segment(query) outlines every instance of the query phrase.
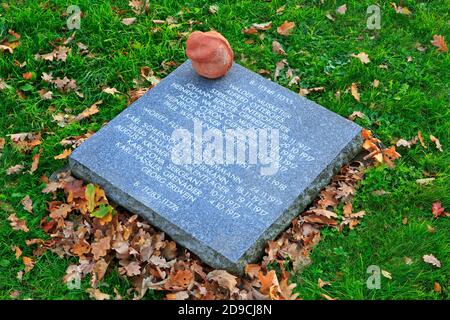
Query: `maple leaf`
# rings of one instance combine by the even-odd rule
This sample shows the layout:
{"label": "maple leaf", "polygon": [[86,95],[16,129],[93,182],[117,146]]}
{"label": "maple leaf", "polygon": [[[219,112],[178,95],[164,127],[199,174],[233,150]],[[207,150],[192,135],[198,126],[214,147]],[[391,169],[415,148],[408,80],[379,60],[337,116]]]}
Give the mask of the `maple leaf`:
{"label": "maple leaf", "polygon": [[112,88],[108,87],[102,90],[102,91],[108,94],[114,95],[119,92],[116,88]]}
{"label": "maple leaf", "polygon": [[141,274],[141,268],[138,262],[134,261],[129,263],[128,263],[125,267],[121,268],[122,275],[123,274],[127,273],[125,274],[129,277],[134,276]]}
{"label": "maple leaf", "polygon": [[167,282],[164,283],[164,288],[167,290],[183,290],[187,288],[193,281],[194,280],[194,276],[191,270],[178,270],[175,274],[171,274],[168,278]]}
{"label": "maple leaf", "polygon": [[72,150],[70,149],[65,149],[62,153],[54,157],[54,159],[59,160],[66,159],[72,152]]}
{"label": "maple leaf", "polygon": [[256,278],[261,270],[261,266],[258,264],[247,264],[244,269],[245,273],[246,274],[252,279]]}
{"label": "maple leaf", "polygon": [[446,44],[444,36],[439,35],[435,35],[434,34],[433,39],[431,42],[433,45],[434,46],[438,48],[438,51],[443,52],[448,52],[448,48]]}
{"label": "maple leaf", "polygon": [[291,32],[294,28],[296,23],[292,22],[285,21],[284,23],[277,28],[277,33],[284,36],[289,36]]}
{"label": "maple leaf", "polygon": [[104,101],[100,100],[96,102],[88,108],[86,109],[75,117],[75,121],[79,121],[89,117],[99,112],[98,105],[102,104],[103,102]]}
{"label": "maple leaf", "polygon": [[430,141],[434,143],[437,149],[441,152],[443,152],[442,146],[439,140],[439,139],[432,135],[428,136],[430,137]]}
{"label": "maple leaf", "polygon": [[27,273],[34,268],[35,262],[33,259],[25,256],[24,257],[23,255],[22,260],[25,266],[25,273]]}
{"label": "maple leaf", "polygon": [[359,102],[360,102],[360,93],[359,95],[357,85],[356,83],[352,83],[351,88],[351,93],[355,100]]}
{"label": "maple leaf", "polygon": [[11,175],[20,173],[24,168],[24,166],[19,164],[19,165],[12,166],[7,169],[6,172],[7,175]]}
{"label": "maple leaf", "polygon": [[32,200],[29,195],[26,195],[21,201],[21,203],[24,209],[25,210],[30,213],[32,214],[33,212],[33,204]]}
{"label": "maple leaf", "polygon": [[79,239],[79,241],[75,243],[71,249],[71,251],[74,255],[81,256],[86,254],[90,252],[91,251],[91,247],[89,243],[84,239]]}
{"label": "maple leaf", "polygon": [[446,209],[442,207],[441,202],[437,201],[439,202],[434,202],[432,205],[432,213],[435,219],[439,218],[440,216],[444,216],[446,215],[445,210]]}
{"label": "maple leaf", "polygon": [[368,64],[370,61],[369,57],[365,52],[361,52],[357,54],[352,54],[351,56],[358,59],[364,64]]}
{"label": "maple leaf", "polygon": [[136,17],[132,17],[130,18],[125,18],[120,21],[125,25],[128,26],[135,23],[137,18]]}
{"label": "maple leaf", "polygon": [[344,4],[340,6],[336,9],[336,13],[341,14],[339,15],[344,15],[346,13],[347,9],[347,8],[346,4]]}
{"label": "maple leaf", "polygon": [[285,55],[286,53],[281,44],[277,41],[273,41],[272,44],[272,52],[282,55]]}
{"label": "maple leaf", "polygon": [[276,275],[275,270],[270,270],[272,271],[269,271],[265,274],[261,271],[258,272],[258,278],[261,284],[260,292],[267,295],[272,287],[279,287],[279,283]]}
{"label": "maple leaf", "polygon": [[107,237],[102,238],[91,244],[91,251],[94,256],[94,259],[97,260],[102,257],[105,256],[111,247],[110,245],[111,241],[111,239],[108,235]]}
{"label": "maple leaf", "polygon": [[214,270],[210,272],[206,276],[208,280],[218,281],[216,282],[222,287],[226,288],[231,292],[235,288],[237,283],[236,278],[236,277],[223,270]]}
{"label": "maple leaf", "polygon": [[428,255],[424,255],[423,258],[424,262],[431,264],[439,268],[441,267],[441,263],[434,255],[430,254]]}

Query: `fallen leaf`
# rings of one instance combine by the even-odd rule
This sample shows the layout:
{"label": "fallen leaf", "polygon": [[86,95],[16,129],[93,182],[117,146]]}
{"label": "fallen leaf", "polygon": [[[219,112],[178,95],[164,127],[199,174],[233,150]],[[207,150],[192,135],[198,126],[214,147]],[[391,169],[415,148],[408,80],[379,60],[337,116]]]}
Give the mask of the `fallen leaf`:
{"label": "fallen leaf", "polygon": [[439,268],[441,267],[441,263],[434,255],[430,254],[431,255],[424,255],[423,258],[424,262],[431,264]]}
{"label": "fallen leaf", "polygon": [[110,295],[103,293],[98,289],[94,288],[89,288],[85,291],[90,295],[90,297],[96,300],[108,300],[110,299]]}
{"label": "fallen leaf", "polygon": [[214,270],[210,272],[206,276],[208,280],[218,281],[216,282],[222,287],[227,288],[230,292],[235,288],[237,283],[236,278],[238,278],[234,276],[223,270]]}
{"label": "fallen leaf", "polygon": [[356,83],[352,83],[351,89],[351,93],[355,100],[359,102],[360,102],[360,96],[358,92],[357,84]]}
{"label": "fallen leaf", "polygon": [[135,23],[136,21],[136,17],[132,17],[130,18],[125,18],[120,21],[125,25],[128,26]]}
{"label": "fallen leaf", "polygon": [[318,278],[318,286],[319,288],[323,288],[324,286],[331,285],[331,283],[327,281],[324,281],[320,278]]}
{"label": "fallen leaf", "polygon": [[444,36],[439,35],[435,35],[434,34],[433,39],[431,42],[434,46],[438,48],[438,51],[443,52],[448,52],[448,48],[446,44]]}
{"label": "fallen leaf", "polygon": [[328,12],[327,11],[326,16],[329,20],[334,22],[335,20],[335,18]]}
{"label": "fallen leaf", "polygon": [[114,95],[119,92],[116,88],[112,88],[108,87],[102,90],[102,91],[108,94]]}
{"label": "fallen leaf", "polygon": [[391,3],[391,5],[394,9],[396,13],[406,15],[410,15],[411,13],[411,11],[406,7],[397,6],[395,3]]}
{"label": "fallen leaf", "polygon": [[214,5],[209,6],[209,7],[208,11],[212,14],[214,14],[218,12],[219,8],[220,7],[216,4]]}
{"label": "fallen leaf", "polygon": [[427,146],[425,144],[424,139],[420,130],[419,129],[417,136],[423,148],[427,149]]}
{"label": "fallen leaf", "polygon": [[357,54],[352,54],[351,56],[358,59],[364,64],[368,64],[370,61],[369,57],[365,52],[361,52]]}
{"label": "fallen leaf", "polygon": [[264,31],[270,29],[272,26],[272,22],[270,21],[266,23],[256,23],[252,24],[249,28],[244,29],[241,31],[245,34],[257,34],[259,30],[260,31]]}
{"label": "fallen leaf", "polygon": [[323,294],[322,292],[321,296],[327,300],[334,301],[334,300],[338,300],[337,298],[333,298],[326,294]]}
{"label": "fallen leaf", "polygon": [[344,4],[340,6],[336,9],[336,13],[341,14],[339,15],[344,15],[346,13],[347,9],[347,8],[346,4]]}
{"label": "fallen leaf", "polygon": [[35,262],[33,259],[25,256],[24,257],[23,255],[22,260],[25,266],[25,273],[27,273],[34,268]]}
{"label": "fallen leaf", "polygon": [[13,53],[13,49],[8,46],[4,45],[1,45],[0,43],[0,51],[6,52],[4,51],[6,51],[10,53],[11,54]]}
{"label": "fallen leaf", "polygon": [[33,157],[32,163],[30,171],[30,173],[34,173],[37,169],[39,164],[41,153],[42,155],[43,149],[40,149],[38,153],[36,153]]}
{"label": "fallen leaf", "polygon": [[56,156],[54,156],[54,159],[59,160],[66,159],[72,152],[72,150],[70,149],[65,149],[62,153]]}
{"label": "fallen leaf", "polygon": [[437,293],[441,293],[442,291],[440,284],[438,282],[434,282],[434,291]]}
{"label": "fallen leaf", "polygon": [[194,280],[194,276],[191,270],[180,270],[173,274],[168,277],[168,281],[164,284],[164,288],[168,290],[183,290],[187,288]]}
{"label": "fallen leaf", "polygon": [[272,271],[268,271],[264,276],[264,273],[260,271],[258,274],[258,278],[261,284],[260,292],[263,294],[269,294],[270,289],[275,286],[275,287],[279,287],[279,283],[276,275],[275,270],[270,270]]}
{"label": "fallen leaf", "polygon": [[33,72],[28,72],[26,73],[25,73],[22,75],[25,80],[29,80],[33,78]]}
{"label": "fallen leaf", "polygon": [[7,169],[6,172],[7,175],[11,175],[20,173],[24,168],[24,166],[19,164],[19,165],[12,166]]}
{"label": "fallen leaf", "polygon": [[278,41],[273,41],[272,44],[272,52],[282,55],[285,55],[286,53],[282,46],[281,45]]}
{"label": "fallen leaf", "polygon": [[417,144],[418,140],[418,138],[417,136],[411,139],[412,140],[399,139],[396,144],[397,147],[405,147],[409,148],[414,145]]}
{"label": "fallen leaf", "polygon": [[378,81],[380,80],[374,79],[373,83],[372,84],[374,88],[378,88],[380,82]]}
{"label": "fallen leaf", "polygon": [[274,76],[274,80],[277,80],[278,76],[279,77],[281,70],[285,69],[284,68],[287,64],[287,60],[285,59],[282,60],[276,63]]}
{"label": "fallen leaf", "polygon": [[360,111],[355,111],[347,118],[352,121],[353,121],[357,118],[363,119],[366,118],[366,115]]}
{"label": "fallen leaf", "polygon": [[22,254],[22,250],[17,246],[12,246],[12,249],[15,253],[15,258],[18,259]]}
{"label": "fallen leaf", "polygon": [[294,22],[290,22],[286,21],[281,25],[277,28],[278,35],[279,34],[285,36],[289,36],[291,32],[295,26],[295,24]]}
{"label": "fallen leaf", "polygon": [[111,239],[109,236],[100,239],[93,243],[92,243],[91,247],[91,251],[94,256],[94,259],[97,260],[100,258],[105,256],[110,248],[111,248]]}
{"label": "fallen leaf", "polygon": [[439,139],[432,135],[428,136],[430,137],[430,141],[434,143],[437,149],[441,152],[443,152],[442,146],[439,140]]}
{"label": "fallen leaf", "polygon": [[410,265],[413,263],[412,259],[409,257],[404,257],[404,260],[405,264]]}
{"label": "fallen leaf", "polygon": [[29,195],[26,195],[21,201],[22,207],[23,205],[24,210],[32,214],[33,212],[33,204],[32,200]]}
{"label": "fallen leaf", "polygon": [[96,102],[88,108],[87,108],[82,112],[75,117],[75,121],[79,121],[87,118],[99,112],[98,105],[102,104],[103,102],[104,101],[100,100]]}
{"label": "fallen leaf", "polygon": [[384,277],[392,280],[392,276],[390,272],[389,274],[389,272],[385,270],[381,270],[381,273]]}
{"label": "fallen leaf", "polygon": [[445,210],[446,209],[442,207],[441,202],[437,201],[439,202],[434,202],[432,205],[432,213],[435,219],[439,218],[440,216],[444,216],[446,215]]}

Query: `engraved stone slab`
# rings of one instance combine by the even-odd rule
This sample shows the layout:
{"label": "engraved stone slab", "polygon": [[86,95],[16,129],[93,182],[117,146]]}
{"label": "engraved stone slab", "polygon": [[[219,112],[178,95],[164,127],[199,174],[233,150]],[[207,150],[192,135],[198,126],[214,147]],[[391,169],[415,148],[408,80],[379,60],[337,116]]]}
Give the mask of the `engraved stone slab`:
{"label": "engraved stone slab", "polygon": [[[209,80],[197,75],[188,60],[76,149],[69,158],[69,164],[74,175],[103,186],[109,197],[132,212],[140,214],[213,267],[241,273],[245,264],[253,261],[261,255],[265,242],[280,233],[301,210],[305,208],[328,182],[337,169],[356,155],[361,145],[359,126],[303,97],[262,77],[235,63],[229,73],[221,79]],[[235,136],[236,140],[227,137],[227,133],[238,129],[253,130],[248,136]],[[178,145],[178,152],[185,151],[184,158],[189,157],[188,162],[180,162],[183,156],[174,157],[174,150]],[[238,158],[239,142],[248,149]],[[178,139],[174,132],[183,133],[190,139]],[[208,158],[207,149],[214,158]]]}

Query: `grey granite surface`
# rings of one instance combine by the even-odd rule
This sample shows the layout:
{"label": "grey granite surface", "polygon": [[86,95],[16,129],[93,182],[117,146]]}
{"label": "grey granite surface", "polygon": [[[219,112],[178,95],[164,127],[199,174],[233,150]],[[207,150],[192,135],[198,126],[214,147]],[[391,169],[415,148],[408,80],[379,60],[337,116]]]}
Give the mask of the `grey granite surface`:
{"label": "grey granite surface", "polygon": [[[301,210],[307,206],[341,166],[355,156],[360,149],[361,142],[359,126],[315,103],[250,71],[236,63],[225,77],[215,80],[203,79],[192,69],[190,61],[187,61],[75,150],[69,158],[69,164],[74,175],[103,186],[109,197],[125,208],[144,217],[179,243],[194,252],[207,264],[236,273],[241,273],[245,265],[261,256],[265,242],[280,233]],[[278,130],[280,137],[280,167],[273,175],[263,175],[261,169],[268,165],[263,163],[246,166],[231,164],[175,164],[170,155],[176,142],[170,138],[175,129],[182,128],[194,133],[193,119],[201,120],[205,128],[215,128],[224,134],[227,129],[244,128]]]}

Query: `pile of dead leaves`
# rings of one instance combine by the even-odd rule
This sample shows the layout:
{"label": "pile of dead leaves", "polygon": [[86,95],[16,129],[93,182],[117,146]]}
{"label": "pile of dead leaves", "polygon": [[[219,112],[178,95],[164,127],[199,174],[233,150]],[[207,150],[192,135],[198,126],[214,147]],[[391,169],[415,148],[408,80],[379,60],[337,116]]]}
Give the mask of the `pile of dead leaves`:
{"label": "pile of dead leaves", "polygon": [[[34,256],[39,256],[46,250],[50,250],[62,257],[78,257],[78,263],[68,266],[64,280],[69,286],[89,275],[90,287],[87,291],[93,299],[120,299],[118,293],[113,297],[98,289],[108,270],[117,269],[120,275],[129,279],[133,286],[129,293],[136,299],[142,298],[149,289],[164,291],[167,299],[297,299],[299,295],[294,292],[295,284],[289,284],[290,272],[296,272],[310,263],[309,253],[320,240],[320,227],[327,226],[342,229],[347,225],[351,228],[357,225],[364,215],[364,211],[353,213],[351,203],[357,184],[363,177],[363,171],[367,164],[355,162],[342,168],[320,195],[310,208],[293,221],[291,226],[275,240],[268,243],[261,263],[246,265],[244,277],[239,278],[223,270],[214,270],[204,264],[188,250],[178,247],[176,243],[137,216],[112,206],[108,201],[103,190],[91,184],[85,185],[82,180],[77,180],[68,173],[59,173],[57,180],[48,182],[43,192],[52,195],[54,199],[47,204],[49,215],[41,221],[41,227],[50,236],[50,240],[34,239],[26,241],[27,245],[34,246]],[[17,228],[23,230],[24,226],[16,217],[11,217],[10,222]],[[59,200],[58,194],[61,189],[65,195],[64,201]],[[32,269],[33,259],[29,258],[27,271]],[[343,214],[339,215],[335,211],[343,205]]]}

